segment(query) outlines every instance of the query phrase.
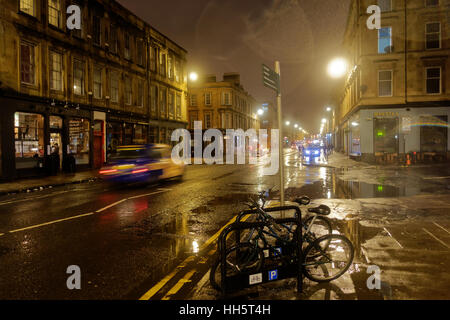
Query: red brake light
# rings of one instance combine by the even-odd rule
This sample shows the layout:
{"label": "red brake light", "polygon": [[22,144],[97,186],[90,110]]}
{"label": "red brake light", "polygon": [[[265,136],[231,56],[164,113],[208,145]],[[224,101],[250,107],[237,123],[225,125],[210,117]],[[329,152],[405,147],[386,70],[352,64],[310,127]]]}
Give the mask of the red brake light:
{"label": "red brake light", "polygon": [[150,170],[148,169],[139,169],[141,170],[136,170],[132,171],[132,174],[137,174],[147,172]]}
{"label": "red brake light", "polygon": [[113,169],[109,170],[102,170],[98,173],[103,174],[108,174],[117,172],[117,170]]}

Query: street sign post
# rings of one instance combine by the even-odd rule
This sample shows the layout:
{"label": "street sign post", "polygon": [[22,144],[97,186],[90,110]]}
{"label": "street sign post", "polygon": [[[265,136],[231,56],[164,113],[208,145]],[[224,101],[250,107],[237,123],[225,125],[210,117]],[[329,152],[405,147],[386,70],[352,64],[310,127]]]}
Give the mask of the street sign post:
{"label": "street sign post", "polygon": [[[275,71],[271,69],[267,66],[263,64],[262,66],[263,76],[263,85],[273,90],[277,93],[277,110],[278,118],[279,140],[279,158],[280,186],[280,205],[284,206],[285,201],[284,194],[284,172],[283,149],[282,119],[281,99],[280,76],[280,65],[279,61],[275,61]],[[282,217],[284,214],[282,212]]]}

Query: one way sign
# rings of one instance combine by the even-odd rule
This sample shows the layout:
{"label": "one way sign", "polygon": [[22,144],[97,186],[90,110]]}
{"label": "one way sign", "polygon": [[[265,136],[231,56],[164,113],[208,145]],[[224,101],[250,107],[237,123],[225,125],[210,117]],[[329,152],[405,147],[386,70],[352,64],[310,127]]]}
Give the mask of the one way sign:
{"label": "one way sign", "polygon": [[280,78],[278,74],[265,65],[263,63],[262,67],[263,71],[263,85],[277,92],[280,92]]}

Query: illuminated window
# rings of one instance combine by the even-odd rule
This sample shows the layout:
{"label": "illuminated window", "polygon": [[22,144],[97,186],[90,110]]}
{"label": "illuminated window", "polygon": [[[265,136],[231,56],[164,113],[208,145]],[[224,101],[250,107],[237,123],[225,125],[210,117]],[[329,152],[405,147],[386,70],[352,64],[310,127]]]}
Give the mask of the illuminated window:
{"label": "illuminated window", "polygon": [[62,54],[55,52],[51,51],[50,54],[50,89],[53,90],[58,91],[62,91]]}
{"label": "illuminated window", "polygon": [[161,88],[160,91],[160,103],[159,101],[160,113],[163,117],[164,116],[166,115],[166,111],[167,95],[167,89],[165,88]]}
{"label": "illuminated window", "polygon": [[391,53],[392,51],[392,28],[390,27],[385,27],[378,30],[378,53],[380,54]]}
{"label": "illuminated window", "polygon": [[85,63],[82,61],[74,59],[73,70],[73,89],[75,94],[78,95],[84,95],[85,91]]}
{"label": "illuminated window", "polygon": [[190,97],[190,105],[193,106],[197,106],[197,95],[195,94],[191,94]]}
{"label": "illuminated window", "polygon": [[205,96],[205,105],[210,106],[212,103],[212,94],[210,93],[206,93]]}
{"label": "illuminated window", "polygon": [[175,96],[173,92],[169,92],[169,96],[168,103],[169,114],[173,116],[175,112]]}
{"label": "illuminated window", "polygon": [[54,26],[58,28],[62,28],[61,17],[61,7],[60,0],[48,0],[48,16],[49,24]]}
{"label": "illuminated window", "polygon": [[20,0],[20,11],[30,15],[35,16],[35,0]]}
{"label": "illuminated window", "polygon": [[89,164],[89,146],[90,128],[89,121],[85,119],[70,119],[69,122],[69,148],[68,153],[74,156],[77,165],[83,165]]}
{"label": "illuminated window", "polygon": [[180,118],[181,116],[181,96],[182,95],[178,94],[176,96],[176,114],[177,118]]}

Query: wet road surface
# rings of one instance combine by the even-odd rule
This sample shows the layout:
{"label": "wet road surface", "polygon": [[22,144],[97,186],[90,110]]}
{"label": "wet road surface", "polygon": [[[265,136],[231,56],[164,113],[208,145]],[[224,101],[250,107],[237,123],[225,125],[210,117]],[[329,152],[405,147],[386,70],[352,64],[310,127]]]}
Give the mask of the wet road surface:
{"label": "wet road surface", "polygon": [[[190,166],[183,181],[157,184],[116,187],[97,182],[0,198],[0,299],[137,299],[143,296],[154,299],[219,298],[206,282],[209,266],[215,254],[215,240],[221,228],[245,207],[242,202],[258,191],[278,185],[278,177],[262,176],[262,164],[237,166]],[[426,288],[429,298],[441,298],[448,279],[443,267],[449,263],[450,227],[450,210],[448,170],[432,168],[419,170],[399,169],[384,170],[376,167],[343,170],[302,164],[295,152],[286,156],[286,185],[288,198],[305,194],[316,200],[315,204],[327,204],[333,209],[332,217],[338,231],[348,236],[354,244],[357,252],[354,266],[347,275],[327,286],[306,283],[304,295],[296,296],[291,281],[259,289],[256,298],[351,299],[401,298],[418,296]],[[367,290],[365,269],[371,264],[379,265],[383,273],[383,289],[375,292]],[[82,285],[81,290],[68,290],[66,269],[72,265],[80,266]],[[443,283],[443,287],[425,284],[438,279]]]}

